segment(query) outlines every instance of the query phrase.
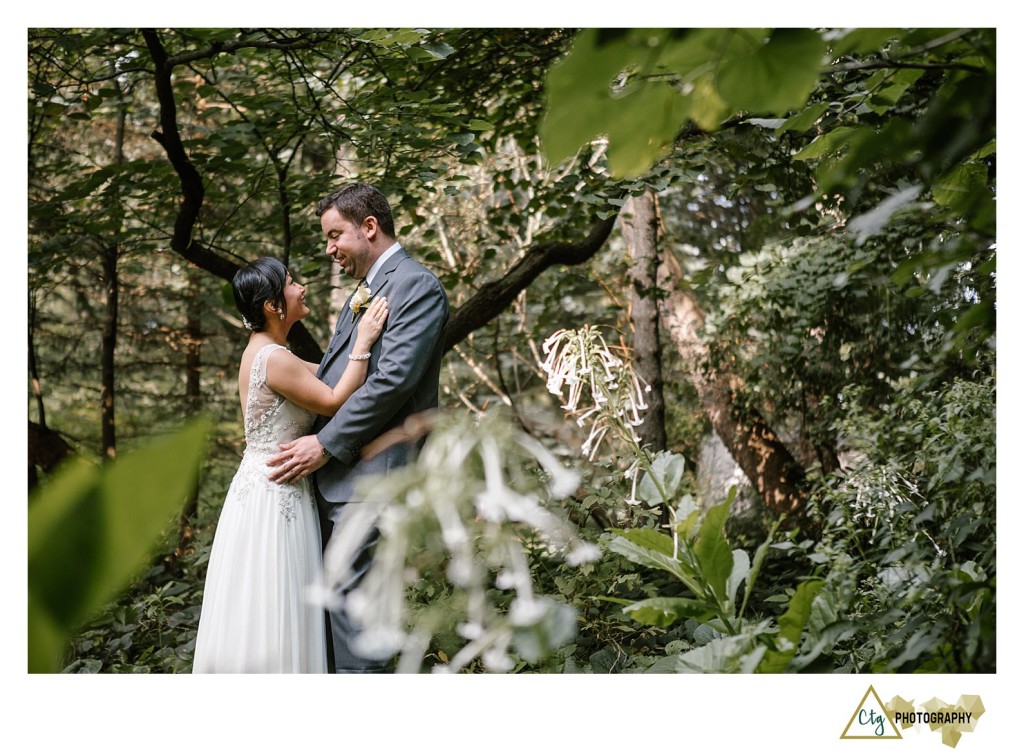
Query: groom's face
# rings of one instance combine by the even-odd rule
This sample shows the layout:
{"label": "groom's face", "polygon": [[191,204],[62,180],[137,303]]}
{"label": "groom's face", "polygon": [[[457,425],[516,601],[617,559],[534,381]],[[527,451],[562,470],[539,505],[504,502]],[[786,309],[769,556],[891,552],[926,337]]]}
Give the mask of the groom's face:
{"label": "groom's face", "polygon": [[321,225],[326,241],[326,254],[337,262],[348,276],[358,279],[365,277],[373,262],[373,251],[365,228],[354,224],[342,216],[335,208],[331,207],[321,215]]}

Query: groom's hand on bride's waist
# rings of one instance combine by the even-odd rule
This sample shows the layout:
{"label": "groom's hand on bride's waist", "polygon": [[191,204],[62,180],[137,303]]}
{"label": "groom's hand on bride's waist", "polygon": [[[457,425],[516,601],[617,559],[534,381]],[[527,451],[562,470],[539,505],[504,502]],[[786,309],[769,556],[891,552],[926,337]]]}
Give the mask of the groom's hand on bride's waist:
{"label": "groom's hand on bride's waist", "polygon": [[279,483],[292,483],[315,472],[327,462],[329,456],[324,454],[323,447],[315,435],[306,435],[287,443],[279,445],[281,452],[269,459],[266,464],[272,468],[268,476],[269,480]]}

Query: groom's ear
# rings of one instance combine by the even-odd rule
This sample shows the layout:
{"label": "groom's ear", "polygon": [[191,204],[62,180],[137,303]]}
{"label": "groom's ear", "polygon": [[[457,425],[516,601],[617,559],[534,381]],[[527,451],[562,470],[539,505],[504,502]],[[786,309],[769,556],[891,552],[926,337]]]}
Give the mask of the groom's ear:
{"label": "groom's ear", "polygon": [[379,234],[379,225],[376,217],[369,215],[363,221],[363,231],[368,240],[372,241]]}

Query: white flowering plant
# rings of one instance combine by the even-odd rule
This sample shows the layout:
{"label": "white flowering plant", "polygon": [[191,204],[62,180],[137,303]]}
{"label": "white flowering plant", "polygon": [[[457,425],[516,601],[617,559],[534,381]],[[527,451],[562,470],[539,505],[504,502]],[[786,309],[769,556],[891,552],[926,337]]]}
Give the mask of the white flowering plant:
{"label": "white flowering plant", "polygon": [[[318,603],[343,610],[363,628],[355,649],[371,658],[397,657],[397,672],[421,672],[435,634],[455,632],[460,644],[452,654],[435,650],[434,672],[453,672],[478,667],[491,672],[506,672],[516,667],[516,661],[537,662],[575,636],[576,614],[565,602],[535,592],[524,541],[540,540],[550,556],[560,556],[571,566],[592,562],[600,556],[600,548],[581,539],[575,528],[547,505],[576,491],[579,475],[566,467],[540,442],[514,427],[506,417],[489,415],[480,419],[439,417],[415,462],[386,476],[370,479],[360,487],[360,503],[347,505],[324,554],[324,582],[314,590]],[[357,588],[340,603],[333,587],[348,580],[362,545],[376,528],[380,535],[371,566]],[[432,596],[425,605],[412,602],[409,593],[429,582]]]}
{"label": "white flowering plant", "polygon": [[[674,452],[653,453],[643,446],[637,431],[647,404],[644,396],[649,387],[633,372],[625,348],[612,349],[595,327],[586,326],[578,330],[558,330],[543,342],[548,391],[564,399],[561,406],[587,434],[581,452],[593,462],[603,441],[612,436],[618,440],[615,449],[632,484],[627,504],[668,510],[668,533],[642,526],[610,530],[604,539],[606,547],[635,563],[666,572],[688,589],[689,595],[649,598],[625,604],[624,613],[641,624],[663,627],[690,618],[743,646],[768,627],[745,623],[742,617],[772,537],[771,533],[752,560],[743,549],[731,549],[723,533],[735,491],[724,502],[702,511],[692,496],[684,491],[685,458]],[[761,660],[778,662],[779,652],[771,652],[766,643],[755,653],[745,652],[746,667],[757,666]],[[700,656],[682,654],[672,659],[673,668],[683,668],[701,660]]]}

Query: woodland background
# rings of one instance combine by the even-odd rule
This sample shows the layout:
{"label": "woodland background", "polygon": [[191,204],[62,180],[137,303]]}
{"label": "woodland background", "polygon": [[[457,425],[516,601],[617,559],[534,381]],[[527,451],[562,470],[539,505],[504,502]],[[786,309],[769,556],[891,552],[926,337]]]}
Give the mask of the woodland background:
{"label": "woodland background", "polygon": [[[219,507],[242,450],[235,370],[245,339],[226,282],[247,259],[274,254],[305,282],[313,313],[293,334],[292,349],[316,361],[347,290],[326,264],[312,204],[343,180],[372,181],[392,199],[401,241],[439,276],[452,302],[436,445],[453,435],[476,438],[457,498],[483,574],[469,588],[451,576],[452,551],[438,539],[436,518],[417,519],[408,556],[419,576],[404,588],[407,667],[526,672],[991,672],[995,670],[995,32],[991,29],[826,29],[584,30],[536,29],[30,29],[28,37],[28,159],[29,665],[33,672],[188,672],[206,561]],[[602,409],[575,423],[546,388],[543,342],[559,330],[573,330],[581,369],[597,354],[598,337],[651,388],[640,427]],[[499,539],[477,525],[477,497],[488,482],[484,446],[493,441],[505,454],[509,487],[572,528],[572,538],[601,548],[600,560],[574,563],[528,520],[503,519]],[[539,456],[514,456],[519,436],[530,436],[580,476],[573,492],[556,494]],[[531,587],[503,588],[487,557],[510,541],[522,552]],[[546,607],[530,620],[516,618],[528,592]],[[622,407],[639,396],[628,391],[603,397]],[[475,587],[488,608],[468,619]],[[437,482],[426,468],[415,480],[424,489]]]}

